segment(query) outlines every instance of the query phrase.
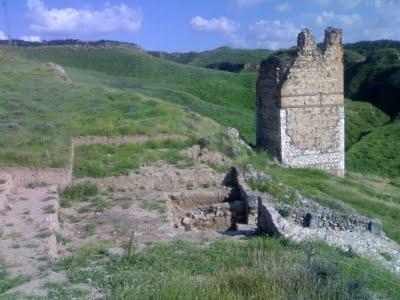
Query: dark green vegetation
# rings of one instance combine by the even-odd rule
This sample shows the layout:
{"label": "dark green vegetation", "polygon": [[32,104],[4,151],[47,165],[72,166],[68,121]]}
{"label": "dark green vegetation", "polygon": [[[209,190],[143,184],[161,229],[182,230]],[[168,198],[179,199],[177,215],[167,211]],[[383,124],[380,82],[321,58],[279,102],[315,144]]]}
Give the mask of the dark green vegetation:
{"label": "dark green vegetation", "polygon": [[385,177],[400,177],[400,161],[399,157],[400,141],[400,120],[398,120],[375,130],[370,134],[366,136],[359,142],[352,147],[347,153],[346,161],[348,168],[360,173],[375,174]]}
{"label": "dark green vegetation", "polygon": [[74,165],[74,176],[79,177],[89,177],[94,178],[112,176],[128,175],[129,171],[139,168],[142,164],[146,164],[160,160],[164,161],[171,164],[174,164],[185,159],[180,153],[180,150],[192,146],[194,141],[177,141],[155,142],[151,141],[143,144],[102,145],[91,145],[78,147],[75,152],[76,158]]}
{"label": "dark green vegetation", "polygon": [[344,45],[345,49],[355,51],[365,56],[367,56],[373,53],[382,49],[386,49],[391,48],[396,49],[400,51],[400,41],[386,40],[378,40],[376,41],[362,41]]}
{"label": "dark green vegetation", "polygon": [[345,49],[344,52],[344,58],[345,68],[347,69],[351,66],[357,63],[363,62],[365,60],[365,56],[357,52],[350,50]]}
{"label": "dark green vegetation", "polygon": [[347,97],[356,100],[368,101],[372,103],[391,117],[396,116],[400,111],[400,102],[399,98],[400,86],[400,55],[399,53],[400,47],[394,48],[379,48],[377,47],[366,50],[362,48],[353,47],[352,51],[358,51],[366,56],[365,60],[350,63],[346,68],[345,79],[345,90]]}
{"label": "dark green vegetation", "polygon": [[234,64],[244,64],[248,63],[255,64],[259,64],[271,51],[260,49],[256,50],[242,49],[236,49],[228,47],[221,47],[214,50],[199,52],[175,53],[158,52],[154,51],[148,52],[153,56],[165,59],[170,61],[204,67],[217,63],[222,63],[224,62]]}
{"label": "dark green vegetation", "polygon": [[[85,247],[69,259],[62,262],[57,268],[67,272],[69,284],[48,286],[51,298],[83,297],[81,289],[76,291],[75,285],[85,282],[90,277],[90,287],[100,289],[106,298],[129,299],[279,299],[364,299],[376,294],[384,297],[395,298],[400,291],[394,276],[363,259],[343,253],[319,244],[294,245],[284,240],[277,240],[265,238],[254,238],[238,242],[214,242],[209,247],[181,242],[170,244],[158,244],[152,247],[146,252],[135,252],[128,256],[114,256],[107,254],[108,245],[93,245]],[[308,262],[311,245],[315,251],[312,262]]]}
{"label": "dark green vegetation", "polygon": [[[380,109],[393,119],[400,114],[400,42],[392,41],[377,41],[375,42],[362,42],[346,45],[347,59],[345,77],[345,91],[347,96],[352,99],[370,102],[376,107]],[[373,174],[385,177],[400,177],[400,158],[398,154],[400,130],[398,120],[390,124],[384,115],[367,107],[361,108],[360,104],[353,102],[350,111],[364,111],[361,115],[357,113],[350,118],[349,111],[346,116],[346,141],[348,150],[346,160],[347,168],[353,171],[368,174]],[[369,120],[366,123],[366,116]]]}
{"label": "dark green vegetation", "polygon": [[0,295],[7,291],[24,283],[29,279],[27,278],[22,276],[14,277],[10,276],[6,271],[1,262],[0,265]]}
{"label": "dark green vegetation", "polygon": [[345,118],[346,142],[345,140],[346,149],[349,149],[352,145],[356,143],[364,136],[368,134],[378,127],[385,125],[390,122],[390,117],[369,103],[352,101],[353,100],[346,99],[345,104],[345,110],[346,114]]}

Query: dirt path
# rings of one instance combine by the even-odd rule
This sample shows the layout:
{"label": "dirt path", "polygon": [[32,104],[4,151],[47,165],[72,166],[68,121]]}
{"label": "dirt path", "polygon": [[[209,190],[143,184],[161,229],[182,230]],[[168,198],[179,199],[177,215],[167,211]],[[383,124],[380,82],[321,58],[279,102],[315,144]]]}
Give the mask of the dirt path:
{"label": "dirt path", "polygon": [[33,189],[19,188],[12,194],[8,202],[8,208],[4,213],[0,219],[2,237],[0,240],[0,250],[3,257],[10,266],[10,271],[15,275],[26,275],[30,276],[38,273],[39,268],[47,262],[57,258],[57,252],[55,232],[59,230],[58,215],[58,194],[56,186],[50,186]]}

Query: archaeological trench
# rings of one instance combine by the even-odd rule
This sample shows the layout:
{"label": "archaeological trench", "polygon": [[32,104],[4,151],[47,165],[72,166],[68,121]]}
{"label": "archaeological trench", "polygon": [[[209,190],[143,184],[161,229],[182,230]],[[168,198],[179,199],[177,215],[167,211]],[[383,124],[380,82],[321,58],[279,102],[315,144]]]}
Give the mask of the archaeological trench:
{"label": "archaeological trench", "polygon": [[[14,267],[14,274],[35,273],[35,257],[46,255],[52,259],[58,260],[68,255],[68,251],[56,242],[56,232],[60,232],[82,245],[87,240],[82,233],[81,219],[74,224],[60,221],[59,216],[73,216],[72,208],[66,209],[59,206],[59,192],[68,186],[84,182],[97,184],[101,190],[132,195],[149,199],[163,199],[167,205],[163,222],[158,214],[146,212],[138,205],[125,210],[114,208],[105,211],[85,215],[88,220],[109,219],[123,221],[129,232],[134,232],[138,243],[149,241],[201,236],[247,236],[257,234],[285,237],[296,242],[307,240],[321,240],[333,246],[378,260],[400,276],[400,246],[385,236],[380,221],[367,219],[348,206],[338,202],[336,210],[322,206],[313,200],[297,194],[293,205],[283,204],[271,195],[255,192],[249,187],[250,181],[260,181],[267,184],[273,180],[266,174],[254,171],[251,167],[240,168],[233,166],[227,174],[221,174],[207,166],[207,162],[229,164],[229,159],[221,154],[195,146],[185,152],[199,162],[195,167],[179,168],[170,165],[154,166],[144,166],[126,176],[100,179],[74,179],[72,173],[75,147],[86,144],[125,143],[141,143],[151,140],[174,140],[186,138],[181,136],[160,135],[155,137],[140,136],[122,137],[77,137],[72,140],[70,164],[63,169],[0,167],[0,208],[2,212],[1,223],[4,237],[14,229],[4,226],[12,221],[25,235],[25,241],[32,239],[45,230],[49,234],[40,240],[35,248],[29,248],[28,242],[17,248],[13,246],[10,240],[0,239],[0,250]],[[285,55],[279,51],[265,60],[261,65],[257,88],[256,124],[257,128],[257,148],[268,149],[284,166],[322,169],[340,176],[344,176],[344,116],[342,31],[337,29],[327,28],[322,48],[318,48],[314,39],[306,28],[299,34],[297,46]],[[226,131],[239,147],[250,147],[241,139],[237,130],[230,128]],[[29,191],[25,186],[31,182],[44,182],[47,186],[41,186]],[[51,203],[54,210],[45,216],[41,211]],[[382,251],[394,258],[390,263],[381,256]],[[104,232],[100,232],[93,240],[104,237]],[[124,240],[124,235],[118,233],[118,241]],[[36,263],[36,272],[41,265]]]}

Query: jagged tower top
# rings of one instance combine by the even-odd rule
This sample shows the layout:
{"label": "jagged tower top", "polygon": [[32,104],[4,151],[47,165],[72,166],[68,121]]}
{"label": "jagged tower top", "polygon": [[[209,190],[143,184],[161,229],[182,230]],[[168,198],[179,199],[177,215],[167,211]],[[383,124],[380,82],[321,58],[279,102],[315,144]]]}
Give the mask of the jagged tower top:
{"label": "jagged tower top", "polygon": [[[299,34],[297,40],[297,46],[300,50],[305,51],[312,51],[316,49],[316,44],[315,39],[308,28],[303,28]],[[325,31],[325,35],[323,44],[325,49],[334,46],[342,46],[342,38],[343,34],[341,29],[331,27],[327,27]]]}
{"label": "jagged tower top", "polygon": [[297,45],[301,50],[306,51],[311,51],[315,49],[316,47],[316,43],[314,38],[311,33],[309,29],[305,28],[299,33],[297,41]]}

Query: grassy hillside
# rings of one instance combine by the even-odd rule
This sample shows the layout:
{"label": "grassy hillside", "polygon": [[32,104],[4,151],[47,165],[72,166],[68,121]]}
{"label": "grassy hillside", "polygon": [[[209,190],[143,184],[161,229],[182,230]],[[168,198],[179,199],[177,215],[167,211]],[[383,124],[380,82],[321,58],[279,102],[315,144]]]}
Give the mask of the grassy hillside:
{"label": "grassy hillside", "polygon": [[176,62],[198,66],[205,67],[212,64],[226,62],[233,64],[244,64],[249,63],[256,64],[260,64],[263,59],[269,54],[269,50],[255,49],[236,49],[228,47],[221,47],[214,50],[199,52],[176,53],[156,52],[148,52],[153,56]]}
{"label": "grassy hillside", "polygon": [[119,89],[100,80],[98,84],[93,82],[97,78],[87,74],[81,70],[76,70],[69,72],[74,83],[69,84],[64,82],[51,70],[44,64],[18,59],[3,59],[0,68],[0,85],[2,92],[0,96],[0,129],[2,137],[0,144],[0,165],[7,165],[46,166],[59,167],[67,163],[70,151],[69,146],[71,136],[84,135],[116,135],[139,134],[176,133],[191,136],[202,135],[214,132],[219,127],[209,120],[202,118],[183,108],[141,93],[141,89],[134,90],[133,88]]}
{"label": "grassy hillside", "polygon": [[95,47],[53,46],[51,47],[24,47],[14,48],[13,51],[28,58],[41,60],[46,62],[51,61],[62,65],[82,69],[99,71],[110,75],[125,76],[144,80],[188,92],[205,100],[214,103],[227,105],[229,102],[232,107],[254,108],[254,89],[248,89],[254,80],[254,75],[248,74],[228,74],[221,72],[196,68],[168,62],[153,57],[145,53],[117,47]]}
{"label": "grassy hillside", "polygon": [[400,122],[399,120],[377,129],[363,138],[348,151],[346,160],[348,168],[353,171],[368,174],[374,174],[386,177],[400,177],[400,162],[399,158],[400,140]]}
{"label": "grassy hillside", "polygon": [[212,118],[222,124],[228,126],[233,126],[241,130],[242,134],[250,141],[254,139],[253,123],[248,120],[253,117],[253,111],[255,103],[255,83],[257,74],[235,74],[182,65],[161,60],[144,53],[116,47],[95,47],[53,46],[51,47],[31,47],[8,49],[9,53],[44,62],[53,61],[65,67],[74,67],[67,70],[74,82],[89,82],[93,85],[104,84],[119,89],[139,91],[147,96],[159,98],[185,106],[201,114]]}
{"label": "grassy hillside", "polygon": [[359,102],[346,99],[345,104],[345,120],[346,138],[345,142],[347,150],[354,144],[363,136],[369,133],[375,129],[379,127],[384,125],[390,121],[390,117],[377,108],[371,104],[366,102]]}
{"label": "grassy hillside", "polygon": [[196,57],[189,63],[197,66],[206,66],[214,63],[223,62],[229,62],[233,64],[245,64],[247,63],[260,64],[263,59],[265,59],[269,52],[268,50],[257,49],[253,50],[245,49],[235,49],[228,47],[221,47],[211,51],[207,51]]}
{"label": "grassy hillside", "polygon": [[[47,165],[57,166],[63,163],[50,153],[65,153],[68,136],[80,134],[117,134],[132,133],[132,122],[140,123],[140,118],[153,113],[140,110],[140,105],[144,105],[143,110],[149,109],[152,105],[145,104],[136,104],[129,108],[132,112],[118,113],[113,107],[113,101],[117,100],[126,103],[142,103],[142,97],[160,99],[181,106],[211,118],[221,124],[237,128],[250,141],[254,140],[254,99],[256,74],[233,74],[177,64],[154,58],[144,53],[116,47],[72,46],[53,46],[47,47],[2,48],[4,53],[32,58],[39,62],[23,59],[3,60],[0,85],[3,91],[2,122],[6,138],[3,142],[5,152],[3,162]],[[348,149],[364,134],[386,123],[389,118],[368,103],[346,101],[346,144]],[[73,82],[67,86],[63,83],[41,62],[55,61],[65,67]],[[97,110],[102,112],[113,111],[110,115],[102,117],[104,122],[88,121]],[[41,153],[42,158],[27,158],[32,155],[23,147],[34,149]],[[156,120],[164,114],[154,112],[154,127],[163,125]],[[51,146],[46,142],[37,142],[44,135],[50,135]],[[64,113],[66,120],[56,120],[60,109],[68,111]],[[12,149],[18,145],[21,151],[14,152]],[[59,108],[59,103],[69,103],[65,107]],[[147,130],[137,128],[135,132],[144,132]],[[43,114],[35,114],[35,110],[42,110]],[[163,116],[168,119],[168,112]],[[147,127],[152,122],[148,120]],[[35,125],[39,121],[43,123]]]}

